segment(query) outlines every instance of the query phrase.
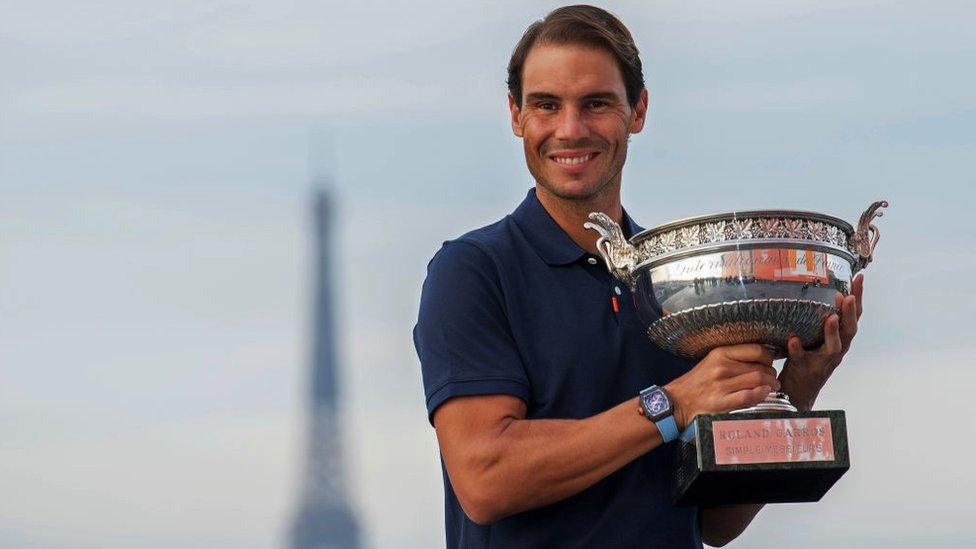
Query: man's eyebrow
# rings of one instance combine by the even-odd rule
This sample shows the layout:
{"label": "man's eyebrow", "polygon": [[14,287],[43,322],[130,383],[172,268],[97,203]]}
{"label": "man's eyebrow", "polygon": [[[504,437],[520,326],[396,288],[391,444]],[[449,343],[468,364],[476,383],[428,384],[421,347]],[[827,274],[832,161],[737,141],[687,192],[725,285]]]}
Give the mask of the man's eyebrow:
{"label": "man's eyebrow", "polygon": [[620,97],[616,93],[612,92],[593,92],[595,93],[586,94],[583,98],[584,101],[591,100],[599,100],[616,101],[620,101]]}
{"label": "man's eyebrow", "polygon": [[528,102],[551,101],[557,101],[561,98],[553,94],[544,92],[534,92],[526,95],[525,99],[527,103]]}
{"label": "man's eyebrow", "polygon": [[[615,92],[609,91],[600,91],[586,94],[581,99],[582,101],[599,100],[614,102],[618,102],[622,100]],[[527,102],[556,101],[560,101],[562,98],[554,94],[546,92],[533,92],[526,95],[525,100]]]}

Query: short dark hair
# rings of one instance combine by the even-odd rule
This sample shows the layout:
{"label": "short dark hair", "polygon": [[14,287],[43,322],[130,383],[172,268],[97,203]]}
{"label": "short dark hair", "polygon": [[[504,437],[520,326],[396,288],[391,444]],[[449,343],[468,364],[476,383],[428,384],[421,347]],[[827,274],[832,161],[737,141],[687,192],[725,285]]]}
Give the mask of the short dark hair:
{"label": "short dark hair", "polygon": [[642,66],[638,50],[629,31],[620,20],[606,10],[588,5],[574,5],[559,8],[551,12],[543,19],[531,24],[516,45],[508,65],[508,88],[518,106],[522,107],[522,72],[525,60],[530,50],[537,44],[581,44],[605,49],[614,56],[622,74],[629,104],[634,107],[644,86]]}

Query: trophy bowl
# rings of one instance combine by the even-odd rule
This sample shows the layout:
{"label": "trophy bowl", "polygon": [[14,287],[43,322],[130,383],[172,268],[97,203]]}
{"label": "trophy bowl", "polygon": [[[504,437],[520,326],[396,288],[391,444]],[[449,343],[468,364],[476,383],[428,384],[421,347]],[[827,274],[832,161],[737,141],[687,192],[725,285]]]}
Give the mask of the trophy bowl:
{"label": "trophy bowl", "polygon": [[585,227],[599,232],[597,246],[612,275],[630,287],[640,317],[650,338],[659,346],[685,358],[701,358],[715,347],[743,343],[762,343],[775,349],[779,358],[785,357],[788,337],[797,335],[805,348],[822,344],[824,319],[837,311],[836,296],[850,294],[852,277],[869,263],[881,233],[872,222],[889,203],[882,200],[873,203],[862,215],[856,228],[839,218],[812,212],[788,210],[759,210],[708,215],[679,220],[649,229],[626,239],[620,227],[604,213],[591,213]]}

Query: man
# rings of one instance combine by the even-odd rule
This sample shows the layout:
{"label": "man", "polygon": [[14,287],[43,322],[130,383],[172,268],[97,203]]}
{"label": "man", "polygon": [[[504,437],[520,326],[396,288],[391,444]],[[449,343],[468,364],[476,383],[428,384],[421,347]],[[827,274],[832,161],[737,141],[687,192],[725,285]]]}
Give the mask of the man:
{"label": "man", "polygon": [[[522,139],[527,164],[536,184],[519,207],[503,220],[446,243],[429,264],[414,335],[422,367],[429,416],[437,434],[445,477],[447,547],[641,547],[686,548],[725,544],[742,532],[762,506],[744,505],[702,509],[675,507],[670,504],[674,427],[682,430],[697,413],[724,412],[758,403],[772,390],[785,390],[800,409],[808,409],[853,339],[860,310],[861,279],[854,283],[854,295],[839,303],[843,315],[825,320],[825,345],[807,352],[795,337],[789,343],[790,360],[777,380],[771,353],[759,344],[721,347],[696,364],[673,356],[656,347],[643,332],[627,288],[615,282],[597,255],[596,234],[583,228],[589,212],[602,211],[621,224],[628,236],[640,230],[621,207],[620,188],[629,135],[642,131],[649,104],[638,53],[628,30],[611,14],[588,5],[559,8],[531,26],[516,47],[509,65],[509,103],[513,133]],[[638,413],[640,390],[660,386],[675,408],[669,428]]]}

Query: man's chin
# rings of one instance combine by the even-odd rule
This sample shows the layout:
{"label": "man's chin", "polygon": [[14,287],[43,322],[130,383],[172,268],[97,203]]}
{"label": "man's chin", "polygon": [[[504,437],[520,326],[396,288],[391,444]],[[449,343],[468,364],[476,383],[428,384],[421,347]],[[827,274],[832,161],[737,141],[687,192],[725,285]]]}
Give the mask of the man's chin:
{"label": "man's chin", "polygon": [[540,182],[546,191],[560,199],[570,201],[580,201],[585,202],[593,199],[600,195],[600,192],[608,186],[607,184],[580,182],[561,182],[555,183],[548,181],[546,182]]}

